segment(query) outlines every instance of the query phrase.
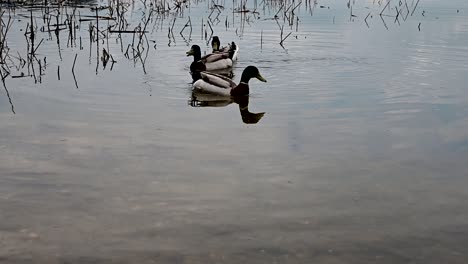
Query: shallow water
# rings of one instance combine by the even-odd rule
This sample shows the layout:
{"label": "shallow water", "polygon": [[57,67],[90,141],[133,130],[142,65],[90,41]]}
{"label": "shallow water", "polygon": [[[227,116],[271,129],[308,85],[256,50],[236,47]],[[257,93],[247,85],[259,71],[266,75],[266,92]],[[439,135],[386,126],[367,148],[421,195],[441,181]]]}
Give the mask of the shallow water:
{"label": "shallow water", "polygon": [[[108,49],[117,63],[104,69],[98,60],[95,42],[89,47],[88,21],[81,24],[76,34],[82,38],[83,49],[67,46],[68,31],[61,31],[59,55],[56,36],[39,31],[37,41],[44,40],[37,50],[38,59],[48,58],[44,74],[36,84],[33,77],[5,78],[15,114],[3,89],[0,95],[0,263],[466,263],[468,256],[467,156],[468,152],[468,96],[465,91],[468,54],[468,3],[462,0],[450,1],[421,0],[412,15],[403,13],[395,23],[395,17],[379,16],[384,4],[377,1],[351,1],[353,16],[345,1],[321,1],[313,8],[302,3],[295,12],[300,22],[289,27],[286,21],[283,37],[292,32],[280,47],[280,28],[272,18],[281,5],[258,3],[259,15],[232,13],[232,2],[218,2],[225,6],[212,28],[223,44],[234,40],[240,47],[239,59],[233,70],[237,82],[244,67],[255,64],[268,82],[251,81],[250,112],[267,112],[257,124],[244,124],[236,103],[221,107],[192,107],[189,68],[191,58],[184,55],[193,43],[209,51],[201,26],[210,15],[209,2],[193,2],[175,20],[172,39],[167,37],[174,20],[173,11],[164,18],[155,15],[148,27],[149,50],[144,69],[140,61],[125,58],[125,48],[132,40],[132,33],[123,37],[124,53],[114,34],[110,36]],[[18,7],[7,39],[11,54],[26,54],[25,30],[30,9]],[[140,1],[127,14],[132,30],[148,13]],[[185,41],[179,33],[190,17],[193,29],[190,41]],[[384,14],[395,15],[395,0]],[[89,7],[79,8],[82,15],[94,14]],[[77,89],[71,71],[77,53],[75,70]],[[12,76],[28,70],[12,68]],[[34,10],[36,21],[40,22],[41,10]],[[416,1],[407,1],[411,14]],[[254,10],[254,2],[248,0],[246,7]],[[279,26],[285,23],[280,12]],[[108,23],[100,21],[102,31]]]}

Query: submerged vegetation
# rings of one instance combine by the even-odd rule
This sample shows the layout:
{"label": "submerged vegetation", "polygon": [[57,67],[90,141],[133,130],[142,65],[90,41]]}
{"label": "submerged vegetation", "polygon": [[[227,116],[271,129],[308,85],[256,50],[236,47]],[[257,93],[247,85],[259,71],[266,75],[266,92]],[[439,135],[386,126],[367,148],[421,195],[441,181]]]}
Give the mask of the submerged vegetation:
{"label": "submerged vegetation", "polygon": [[[300,31],[301,20],[306,16],[314,16],[318,9],[330,10],[329,1],[304,0],[236,0],[230,1],[212,0],[205,1],[193,0],[142,0],[138,1],[126,0],[91,1],[18,1],[10,0],[1,2],[0,19],[0,75],[5,93],[9,100],[12,112],[15,113],[14,102],[7,84],[8,78],[30,78],[35,83],[41,83],[44,74],[55,72],[59,81],[63,71],[71,71],[76,88],[79,88],[79,77],[75,72],[77,57],[83,53],[73,52],[73,65],[62,66],[60,62],[55,65],[39,51],[46,45],[55,45],[60,61],[62,61],[62,48],[68,48],[79,51],[88,49],[89,62],[95,64],[95,71],[98,75],[100,67],[111,70],[117,61],[114,56],[117,51],[130,61],[139,66],[146,75],[146,64],[149,53],[157,50],[158,45],[174,46],[181,38],[187,46],[196,38],[208,44],[215,33],[215,27],[234,31],[238,37],[242,37],[247,26],[259,20],[268,20],[277,24],[277,45],[282,49],[286,49],[288,40]],[[356,0],[343,1],[349,10],[349,22],[360,22],[370,27],[369,20],[377,16],[387,30],[390,23],[400,25],[416,12],[420,0],[375,0],[370,4],[372,8],[357,12],[355,7]],[[25,47],[9,47],[9,36],[19,32],[24,36]],[[205,5],[207,12],[194,18],[191,10],[194,5]],[[157,39],[153,36],[154,31],[167,32],[167,39]],[[263,49],[265,39],[262,31],[260,35],[260,49]],[[329,23],[336,23],[334,13]],[[110,41],[117,43],[119,48],[114,45],[109,45]],[[202,21],[194,23],[195,19]]]}

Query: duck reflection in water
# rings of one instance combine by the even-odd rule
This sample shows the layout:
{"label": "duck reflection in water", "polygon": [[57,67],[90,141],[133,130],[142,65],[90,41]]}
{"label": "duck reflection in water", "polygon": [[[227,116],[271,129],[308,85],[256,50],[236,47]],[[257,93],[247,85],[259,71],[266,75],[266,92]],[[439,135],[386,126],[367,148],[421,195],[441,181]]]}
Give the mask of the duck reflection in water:
{"label": "duck reflection in water", "polygon": [[265,112],[255,113],[250,112],[248,108],[249,102],[249,96],[243,96],[227,98],[208,94],[203,94],[193,92],[192,97],[189,103],[192,107],[224,107],[236,102],[239,106],[239,110],[241,115],[242,121],[246,124],[255,124],[259,122],[265,114]]}

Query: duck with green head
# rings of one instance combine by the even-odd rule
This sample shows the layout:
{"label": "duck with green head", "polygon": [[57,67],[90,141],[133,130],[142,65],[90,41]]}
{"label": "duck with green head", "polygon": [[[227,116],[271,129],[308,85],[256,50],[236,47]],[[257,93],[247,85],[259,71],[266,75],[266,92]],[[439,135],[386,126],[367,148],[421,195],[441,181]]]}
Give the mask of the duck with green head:
{"label": "duck with green head", "polygon": [[227,46],[223,47],[221,47],[220,40],[218,36],[214,36],[212,39],[211,43],[212,49],[212,53],[226,53],[230,57],[232,61],[236,61],[237,59],[237,55],[240,47],[233,42]]}
{"label": "duck with green head", "polygon": [[202,57],[201,54],[201,48],[197,45],[193,45],[190,50],[186,52],[187,56],[192,56],[194,57],[193,61],[190,66],[190,70],[192,73],[204,71],[213,71],[227,69],[232,67],[233,63],[233,58],[237,58],[237,49],[233,47],[227,52],[218,52],[206,55]]}
{"label": "duck with green head", "polygon": [[211,43],[212,47],[212,51],[213,53],[218,52],[226,51],[226,47],[221,47],[220,45],[220,41],[218,36],[214,36],[212,39]]}
{"label": "duck with green head", "polygon": [[241,83],[237,84],[230,79],[226,77],[217,74],[206,72],[200,72],[200,79],[193,83],[193,91],[202,93],[206,93],[221,96],[230,96],[234,97],[241,96],[245,96],[249,94],[249,79],[255,78],[263,82],[267,82],[261,75],[257,67],[253,66],[247,66],[243,71],[240,82]]}

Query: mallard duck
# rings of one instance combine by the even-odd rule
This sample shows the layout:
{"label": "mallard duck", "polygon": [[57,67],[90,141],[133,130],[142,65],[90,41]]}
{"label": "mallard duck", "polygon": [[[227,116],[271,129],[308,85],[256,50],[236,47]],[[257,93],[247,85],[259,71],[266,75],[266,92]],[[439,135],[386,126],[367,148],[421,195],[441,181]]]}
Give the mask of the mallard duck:
{"label": "mallard duck", "polygon": [[236,61],[237,60],[237,56],[239,49],[238,45],[237,45],[233,42],[227,46],[223,47],[221,47],[220,41],[218,36],[214,36],[212,39],[211,43],[212,47],[212,53],[227,53],[227,54],[231,53],[230,57],[232,61]]}
{"label": "mallard duck", "polygon": [[227,52],[229,47],[221,47],[220,45],[220,41],[218,36],[214,36],[211,41],[212,51],[213,53],[218,52]]}
{"label": "mallard duck", "polygon": [[201,48],[197,45],[193,45],[189,51],[186,52],[187,56],[193,56],[194,60],[190,66],[190,70],[192,73],[204,71],[213,71],[231,68],[233,64],[232,58],[237,55],[237,50],[234,46],[229,52],[221,52],[209,54],[203,57],[201,55]]}
{"label": "mallard duck", "polygon": [[240,84],[237,84],[230,79],[226,77],[217,74],[206,72],[200,72],[200,79],[193,83],[193,91],[198,92],[212,94],[220,96],[244,96],[249,94],[249,87],[248,83],[251,78],[256,78],[263,82],[267,82],[260,74],[258,69],[254,66],[247,66],[244,70],[241,76]]}

